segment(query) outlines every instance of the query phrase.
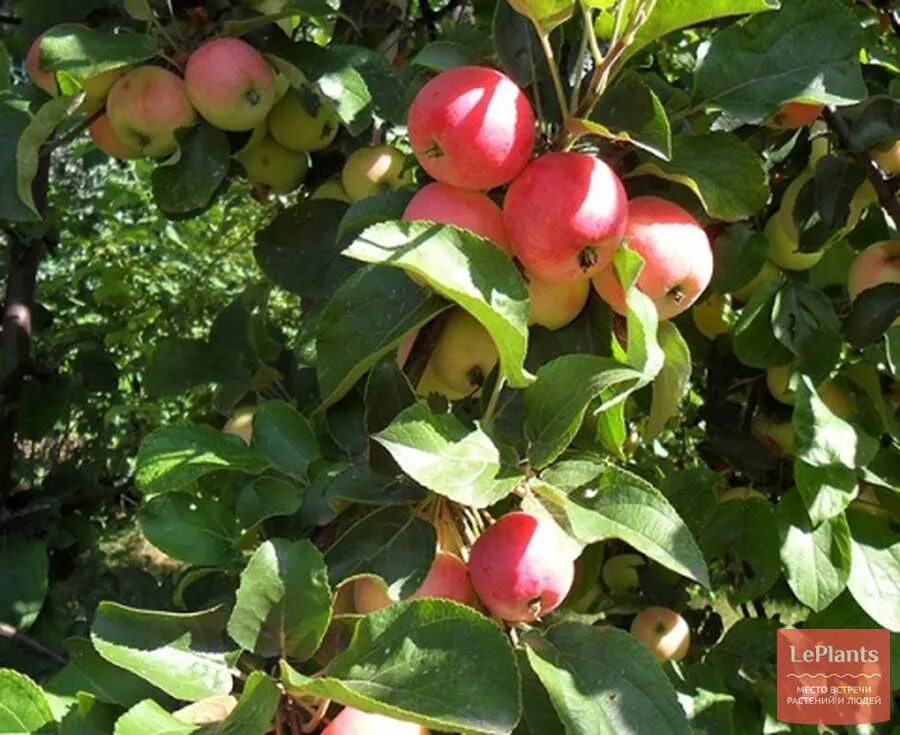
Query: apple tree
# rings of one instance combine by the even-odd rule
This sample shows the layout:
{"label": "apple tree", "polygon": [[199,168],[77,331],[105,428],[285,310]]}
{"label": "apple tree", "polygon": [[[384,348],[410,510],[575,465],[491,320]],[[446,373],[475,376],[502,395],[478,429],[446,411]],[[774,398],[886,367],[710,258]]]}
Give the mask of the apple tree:
{"label": "apple tree", "polygon": [[[781,628],[900,628],[900,13],[875,0],[377,0],[13,0],[0,3],[0,215],[5,253],[0,331],[0,733],[189,733],[371,735],[573,735],[864,732],[777,721],[775,634]],[[896,639],[891,691],[900,690]]]}

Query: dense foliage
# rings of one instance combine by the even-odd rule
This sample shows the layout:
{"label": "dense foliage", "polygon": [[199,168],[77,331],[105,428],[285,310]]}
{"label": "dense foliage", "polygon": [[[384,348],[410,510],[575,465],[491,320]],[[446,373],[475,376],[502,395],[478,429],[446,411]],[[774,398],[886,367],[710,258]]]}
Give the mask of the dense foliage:
{"label": "dense foliage", "polygon": [[900,12],[852,0],[384,0],[16,0],[0,3],[0,209],[4,246],[0,335],[0,733],[349,734],[353,716],[362,732],[565,735],[893,732],[889,723],[854,728],[781,724],[775,706],[775,632],[780,628],[889,628],[893,637],[891,691],[900,691],[900,217]]}

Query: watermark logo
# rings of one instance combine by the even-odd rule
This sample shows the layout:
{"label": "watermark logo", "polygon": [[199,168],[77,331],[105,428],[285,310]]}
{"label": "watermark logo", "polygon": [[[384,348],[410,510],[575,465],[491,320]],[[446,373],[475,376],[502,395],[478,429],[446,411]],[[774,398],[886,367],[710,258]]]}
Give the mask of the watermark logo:
{"label": "watermark logo", "polygon": [[777,717],[781,722],[803,724],[869,724],[887,721],[890,716],[890,632],[882,629],[822,629],[800,630],[784,629],[777,632]]}

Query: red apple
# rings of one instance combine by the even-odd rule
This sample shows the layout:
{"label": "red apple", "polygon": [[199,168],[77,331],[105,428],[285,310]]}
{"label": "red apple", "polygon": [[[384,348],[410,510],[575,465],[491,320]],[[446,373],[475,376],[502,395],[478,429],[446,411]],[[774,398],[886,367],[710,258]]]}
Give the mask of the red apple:
{"label": "red apple", "polygon": [[[679,206],[660,198],[648,196],[637,198],[630,202],[625,238],[629,246],[644,258],[644,267],[637,281],[637,287],[654,301],[661,319],[669,319],[688,309],[709,285],[713,271],[713,257],[709,240],[704,230],[692,216]],[[624,314],[626,310],[625,296],[614,267],[610,265],[594,279],[595,290],[617,313]]]}
{"label": "red apple", "polygon": [[228,131],[246,131],[254,128],[265,119],[275,103],[275,78],[274,71],[259,52],[247,43],[237,38],[227,37],[207,42],[190,56],[185,71],[185,85],[192,104],[205,119],[218,128]]}
{"label": "red apple", "polygon": [[[429,571],[422,584],[407,600],[414,600],[428,598],[440,598],[453,600],[465,604],[472,605],[474,601],[474,592],[472,588],[466,564],[457,556],[440,550],[436,555]],[[368,614],[389,605],[392,601],[379,583],[370,578],[360,578],[353,583],[353,592],[356,611],[362,614]]]}
{"label": "red apple", "polygon": [[172,154],[178,146],[175,137],[176,130],[193,125],[196,121],[195,113],[181,78],[163,68],[154,66],[141,66],[121,77],[114,83],[107,100],[107,111],[112,127],[123,143],[139,150],[143,156],[162,157]]}
{"label": "red apple", "polygon": [[486,194],[462,189],[438,182],[427,185],[417,192],[408,205],[403,216],[405,221],[428,220],[443,224],[452,225],[467,229],[508,251],[508,243],[501,210]]}
{"label": "red apple", "polygon": [[409,111],[408,130],[413,151],[423,168],[438,181],[465,189],[486,190],[506,184],[522,171],[530,158],[534,142],[535,118],[531,105],[523,93],[511,79],[494,69],[474,66],[462,66],[443,72],[425,84],[416,96]]}
{"label": "red apple", "polygon": [[690,630],[685,620],[677,613],[670,609],[662,607],[649,607],[640,612],[634,619],[631,626],[631,634],[645,645],[660,662],[671,660],[680,661],[687,653],[690,646]]}
{"label": "red apple", "polygon": [[90,136],[97,147],[109,156],[119,159],[135,159],[141,157],[141,151],[137,148],[126,144],[118,137],[109,120],[108,116],[104,114],[92,123],[89,129]]}
{"label": "red apple", "polygon": [[512,622],[537,620],[560,605],[571,588],[574,577],[574,562],[560,542],[559,531],[548,522],[526,512],[517,511],[504,515],[481,535],[472,547],[469,562],[470,576],[478,598],[493,615]]}
{"label": "red apple", "polygon": [[[848,278],[848,290],[851,300],[855,300],[863,291],[886,283],[900,283],[900,240],[894,240],[877,243],[869,246],[856,257],[849,271]],[[900,326],[900,317],[893,323]]]}
{"label": "red apple", "polygon": [[783,105],[779,111],[766,122],[767,127],[778,129],[795,129],[812,124],[819,116],[823,109],[824,105],[798,102],[790,102]]}
{"label": "red apple", "polygon": [[320,735],[428,735],[429,731],[425,727],[412,723],[397,720],[381,715],[363,712],[346,706],[328,725]]}
{"label": "red apple", "polygon": [[530,272],[544,280],[555,282],[575,281],[598,273],[609,263],[621,240],[626,225],[628,202],[621,181],[612,169],[596,157],[582,153],[554,152],[542,156],[532,162],[510,186],[503,207],[504,222],[514,253]]}

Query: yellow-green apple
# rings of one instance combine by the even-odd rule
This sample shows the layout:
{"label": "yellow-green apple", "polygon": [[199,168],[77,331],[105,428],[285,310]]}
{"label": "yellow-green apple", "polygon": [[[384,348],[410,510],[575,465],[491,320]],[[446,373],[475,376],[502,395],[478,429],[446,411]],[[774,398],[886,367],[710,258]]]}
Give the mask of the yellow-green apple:
{"label": "yellow-green apple", "polygon": [[465,228],[486,239],[508,252],[509,247],[501,209],[484,193],[462,189],[438,182],[433,182],[420,189],[410,201],[403,214],[403,220],[408,221],[424,220]]}
{"label": "yellow-green apple", "polygon": [[345,707],[327,726],[320,735],[429,735],[429,731],[423,726],[390,718],[379,714],[366,713],[350,707]]}
{"label": "yellow-green apple", "polygon": [[781,280],[783,277],[782,271],[773,263],[767,259],[758,273],[747,284],[732,292],[732,296],[737,300],[741,302],[748,302],[756,292],[766,284],[775,282]]}
{"label": "yellow-green apple", "polygon": [[426,398],[432,395],[441,395],[449,401],[461,400],[472,392],[471,388],[465,392],[455,390],[449,386],[437,376],[431,361],[430,361],[423,372],[416,388],[416,392],[419,397]]}
{"label": "yellow-green apple", "polygon": [[900,140],[897,140],[892,143],[880,146],[870,151],[870,155],[885,174],[892,176],[900,173]]}
{"label": "yellow-green apple", "polygon": [[397,348],[396,363],[402,370],[411,353],[418,335],[419,331],[416,330],[407,335]]}
{"label": "yellow-green apple", "polygon": [[851,507],[868,513],[876,517],[893,520],[891,512],[882,505],[872,485],[865,483],[860,483],[860,487],[856,499],[851,502]]}
{"label": "yellow-green apple", "polygon": [[502,516],[477,539],[471,550],[469,562],[470,577],[477,596],[492,615],[511,622],[533,621],[559,607],[573,585],[575,569],[574,561],[560,538],[560,531],[551,523],[527,512],[517,511]]}
{"label": "yellow-green apple", "polygon": [[[847,288],[850,297],[853,301],[864,291],[886,283],[900,283],[900,239],[872,244],[862,251],[855,259],[849,271]],[[893,324],[900,325],[900,316]]]}
{"label": "yellow-green apple", "polygon": [[237,705],[238,701],[233,695],[217,695],[194,702],[175,711],[173,715],[177,720],[194,725],[207,725],[222,722],[233,712]]}
{"label": "yellow-green apple", "polygon": [[625,230],[628,211],[628,202],[621,182],[613,170],[597,157],[581,153],[554,152],[543,155],[531,162],[509,187],[503,206],[504,223],[514,254],[531,273],[547,281],[562,282],[579,280],[596,274],[609,264]]}
{"label": "yellow-green apple", "polygon": [[144,157],[162,157],[172,154],[177,148],[175,131],[195,124],[196,117],[182,79],[169,71],[155,66],[140,66],[116,80],[111,89],[107,101],[107,111],[112,127],[123,143],[140,151]]}
{"label": "yellow-green apple", "polygon": [[252,443],[253,429],[253,420],[256,410],[255,406],[245,406],[236,409],[232,416],[228,420],[223,428],[223,432],[237,436],[243,440],[248,445]]}
{"label": "yellow-green apple", "polygon": [[[404,600],[414,600],[428,598],[440,598],[453,600],[471,606],[474,601],[474,593],[470,580],[467,566],[458,556],[440,550],[436,555],[429,571],[423,582],[418,589]],[[392,601],[381,584],[370,577],[363,577],[354,582],[353,592],[356,611],[361,614],[368,614],[388,606]]]}
{"label": "yellow-green apple", "polygon": [[498,362],[498,354],[491,336],[482,324],[463,309],[457,308],[451,312],[444,323],[432,353],[430,363],[437,377],[451,389],[465,395],[471,394],[480,389],[489,374]]}
{"label": "yellow-green apple", "polygon": [[327,199],[350,203],[350,200],[339,179],[331,181],[327,181],[317,187],[310,196],[310,199],[317,200]]}
{"label": "yellow-green apple", "polygon": [[790,380],[793,370],[791,365],[769,367],[766,372],[766,384],[769,391],[773,398],[786,405],[794,405],[795,399],[792,391],[789,387]]}
{"label": "yellow-green apple", "polygon": [[535,133],[535,117],[527,97],[511,79],[495,69],[475,66],[461,66],[442,72],[424,85],[413,100],[408,117],[408,132],[414,154],[427,173],[437,180],[460,188],[484,191],[506,184],[521,172],[531,157]]}
{"label": "yellow-green apple", "polygon": [[725,316],[727,302],[724,296],[718,293],[712,293],[705,299],[695,304],[691,311],[693,321],[699,332],[709,340],[714,340],[718,335],[728,334],[729,326]]}
{"label": "yellow-green apple", "polygon": [[248,179],[252,184],[265,187],[277,194],[286,194],[296,189],[306,176],[308,169],[307,154],[288,150],[268,136],[256,145],[244,149],[236,157],[245,169]]}
{"label": "yellow-green apple", "polygon": [[812,124],[819,116],[823,109],[823,105],[799,102],[788,102],[774,115],[766,123],[768,127],[778,129],[795,129]]}
{"label": "yellow-green apple", "polygon": [[[699,297],[710,283],[713,271],[713,258],[711,246],[706,232],[690,214],[679,206],[658,197],[644,196],[632,200],[628,206],[628,217],[624,236],[628,246],[644,258],[644,266],[637,280],[637,288],[653,300],[661,319],[669,319],[688,309]],[[619,314],[626,313],[625,295],[614,268],[611,263],[593,279],[595,291]]]}
{"label": "yellow-green apple", "polygon": [[719,496],[718,501],[720,503],[736,500],[759,499],[767,501],[767,498],[760,492],[752,488],[744,486],[729,488]]}
{"label": "yellow-green apple", "polygon": [[872,184],[868,179],[858,187],[851,200],[850,204],[848,217],[843,229],[847,232],[852,231],[860,221],[863,211],[870,205],[876,202],[878,197]]}
{"label": "yellow-green apple", "polygon": [[631,634],[647,647],[659,662],[664,662],[669,660],[680,661],[687,653],[690,646],[690,630],[686,621],[676,612],[668,608],[655,606],[644,609],[636,615],[631,624]]}
{"label": "yellow-green apple", "polygon": [[290,87],[274,106],[269,117],[269,129],[274,138],[285,147],[300,152],[310,152],[324,149],[333,141],[339,130],[339,119],[333,103],[312,84],[305,84],[299,87]]}
{"label": "yellow-green apple", "polygon": [[117,68],[84,80],[80,82],[82,90],[85,96],[79,110],[88,115],[92,115],[104,107],[110,90],[115,82],[122,76],[128,72],[128,68]]}
{"label": "yellow-green apple", "polygon": [[564,283],[547,281],[532,273],[526,271],[525,276],[528,285],[529,301],[529,324],[538,325],[550,330],[558,330],[572,322],[582,311],[589,297],[590,280],[585,278]]}
{"label": "yellow-green apple", "polygon": [[263,121],[272,109],[275,99],[275,76],[272,68],[255,48],[241,39],[230,37],[224,37],[205,43],[189,57],[185,71],[185,85],[192,104],[203,117],[214,126],[227,131],[251,131]]}
{"label": "yellow-green apple", "polygon": [[786,270],[797,271],[808,270],[821,260],[825,251],[805,252],[799,251],[799,242],[796,229],[792,221],[788,223],[787,218],[788,210],[782,209],[768,220],[764,232],[769,244],[768,258],[776,265]]}
{"label": "yellow-green apple", "polygon": [[405,174],[406,156],[396,148],[386,145],[358,148],[348,157],[342,171],[342,183],[345,191],[352,201],[360,201],[381,191],[400,188],[408,182]]}
{"label": "yellow-green apple", "polygon": [[112,157],[124,160],[140,158],[142,154],[140,150],[123,142],[117,135],[110,122],[108,116],[103,114],[88,127],[90,135],[95,145],[102,151]]}
{"label": "yellow-green apple", "polygon": [[628,592],[638,589],[640,582],[638,569],[646,563],[643,557],[637,554],[626,553],[614,556],[606,560],[602,569],[602,578],[607,587],[612,591],[617,593]]}
{"label": "yellow-green apple", "polygon": [[772,454],[777,457],[788,457],[793,456],[795,449],[795,438],[792,423],[788,421],[777,421],[765,416],[758,415],[753,418],[751,425],[751,431],[754,436],[769,449]]}

